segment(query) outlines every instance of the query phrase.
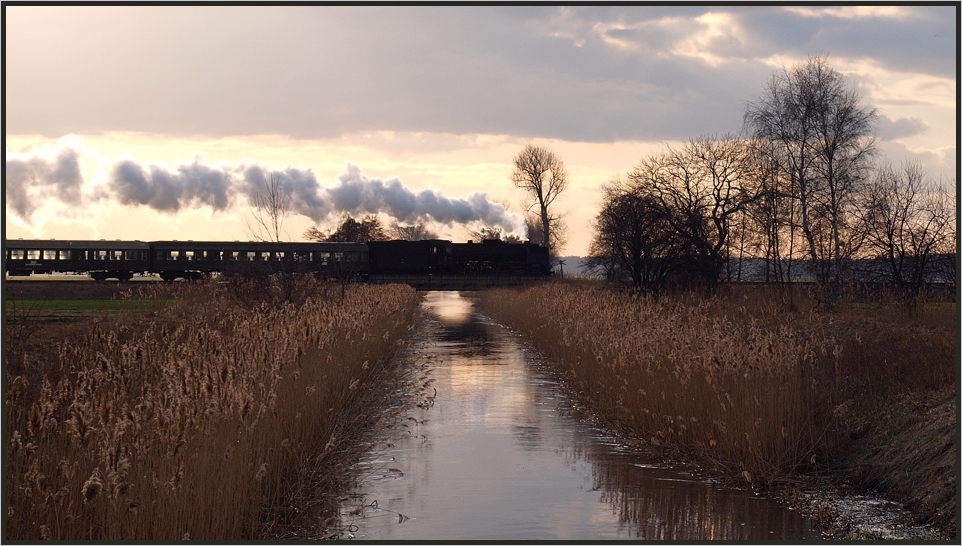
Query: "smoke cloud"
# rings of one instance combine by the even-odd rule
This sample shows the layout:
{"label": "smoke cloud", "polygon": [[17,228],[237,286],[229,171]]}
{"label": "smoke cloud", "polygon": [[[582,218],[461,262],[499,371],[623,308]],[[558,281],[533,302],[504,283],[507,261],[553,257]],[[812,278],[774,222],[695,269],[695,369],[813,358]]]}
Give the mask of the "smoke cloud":
{"label": "smoke cloud", "polygon": [[119,202],[126,205],[145,205],[158,211],[173,213],[185,208],[191,208],[206,205],[217,211],[226,210],[230,204],[231,174],[222,169],[202,163],[199,156],[195,156],[192,163],[180,165],[172,172],[159,165],[144,166],[130,159],[121,159],[114,164],[109,183]]}
{"label": "smoke cloud", "polygon": [[[254,161],[244,161],[237,165],[205,163],[199,154],[188,163],[181,164],[172,169],[160,164],[142,163],[130,158],[115,159],[100,195],[110,197],[122,205],[147,207],[159,212],[172,214],[182,210],[206,207],[218,212],[235,210],[240,214],[246,214],[246,206],[257,194],[263,194],[272,178],[278,182],[282,191],[291,198],[291,213],[307,217],[318,225],[345,213],[357,216],[368,214],[383,214],[401,223],[434,222],[445,225],[478,223],[488,227],[498,227],[509,233],[520,235],[524,234],[524,219],[521,214],[508,212],[503,205],[489,200],[485,192],[474,192],[463,197],[451,198],[434,189],[413,190],[396,178],[381,179],[366,176],[357,165],[348,163],[329,186],[321,185],[312,170],[289,166],[278,170]],[[83,205],[81,191],[84,181],[80,166],[80,154],[66,146],[53,158],[7,154],[7,210],[28,222],[42,200],[52,198],[79,206]]]}
{"label": "smoke cloud", "polygon": [[18,216],[28,222],[44,200],[54,198],[66,204],[80,206],[83,200],[82,190],[84,179],[81,173],[79,153],[71,148],[63,147],[51,158],[44,150],[31,154],[7,154],[5,166],[5,204]]}
{"label": "smoke cloud", "polygon": [[345,213],[355,216],[382,213],[402,223],[431,221],[447,225],[477,222],[492,227],[497,226],[510,233],[523,234],[524,220],[521,214],[508,212],[502,204],[490,201],[485,192],[474,192],[463,198],[450,198],[438,191],[429,189],[413,190],[404,185],[398,178],[380,179],[365,176],[357,165],[349,164],[336,176],[333,186],[320,187],[312,172],[289,167],[282,171],[272,171],[256,165],[244,165],[239,169],[243,174],[243,182],[240,186],[248,197],[264,190],[266,182],[272,175],[279,179],[283,190],[292,197],[293,207],[296,213],[306,216],[319,224],[333,215]]}

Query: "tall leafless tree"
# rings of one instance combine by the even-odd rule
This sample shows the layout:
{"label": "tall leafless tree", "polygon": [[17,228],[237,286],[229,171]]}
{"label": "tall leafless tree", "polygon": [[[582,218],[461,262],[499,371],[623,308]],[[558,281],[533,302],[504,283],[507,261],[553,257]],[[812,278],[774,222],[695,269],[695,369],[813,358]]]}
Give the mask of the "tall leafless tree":
{"label": "tall leafless tree", "polygon": [[259,241],[279,243],[286,237],[283,230],[283,224],[291,209],[292,203],[292,198],[290,194],[283,186],[280,176],[271,173],[270,180],[265,182],[264,191],[255,193],[250,200],[250,215],[245,218],[247,229],[252,238]]}
{"label": "tall leafless tree", "polygon": [[314,285],[307,281],[304,274],[308,269],[305,264],[296,262],[289,256],[284,256],[279,244],[287,238],[283,225],[292,208],[292,198],[290,192],[285,188],[280,176],[272,173],[269,180],[265,181],[263,191],[257,192],[250,198],[250,213],[245,219],[247,230],[253,240],[277,244],[277,259],[258,264],[248,262],[236,265],[236,271],[243,279],[233,276],[231,289],[238,299],[248,305],[254,305],[266,297],[294,303],[302,303],[314,290]]}
{"label": "tall leafless tree", "polygon": [[926,280],[932,278],[939,254],[954,252],[956,243],[954,229],[954,206],[951,198],[943,187],[932,183],[918,163],[906,163],[899,171],[886,164],[877,171],[874,182],[867,193],[863,211],[867,243],[874,255],[885,263],[886,278],[911,302],[915,302]]}
{"label": "tall leafless tree", "polygon": [[829,66],[826,57],[812,56],[803,64],[796,65],[773,76],[761,97],[747,106],[745,117],[746,126],[753,137],[768,142],[772,160],[790,181],[791,196],[798,204],[799,225],[807,245],[810,262],[821,285],[837,287],[848,261],[859,249],[861,232],[853,226],[856,198],[863,189],[876,148],[873,132],[877,114],[875,109],[863,106],[856,90],[848,88],[843,76]]}
{"label": "tall leafless tree", "polygon": [[792,189],[790,180],[778,167],[774,160],[770,141],[750,140],[746,143],[749,147],[750,160],[754,161],[758,193],[757,198],[747,209],[747,215],[750,220],[749,235],[751,247],[756,255],[763,258],[765,262],[765,269],[764,273],[766,282],[787,283],[792,282],[792,264],[797,255],[795,246],[797,231],[793,221],[797,212],[797,204],[792,198]]}
{"label": "tall leafless tree", "polygon": [[561,220],[560,216],[552,213],[551,206],[560,194],[567,188],[568,182],[567,170],[561,158],[546,148],[529,144],[514,158],[514,169],[511,177],[515,186],[528,192],[532,207],[537,205],[537,215],[533,222],[541,240],[533,238],[530,233],[528,238],[547,247],[553,256],[560,250],[560,246],[551,244],[556,242],[552,237],[552,230]]}

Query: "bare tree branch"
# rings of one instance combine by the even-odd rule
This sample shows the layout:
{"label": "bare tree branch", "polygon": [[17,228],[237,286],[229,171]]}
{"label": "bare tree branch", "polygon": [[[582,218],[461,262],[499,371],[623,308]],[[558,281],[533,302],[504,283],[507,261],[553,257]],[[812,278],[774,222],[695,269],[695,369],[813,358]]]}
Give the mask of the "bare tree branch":
{"label": "bare tree branch", "polygon": [[279,176],[271,174],[270,180],[265,183],[265,191],[256,193],[252,197],[250,203],[250,215],[245,220],[247,230],[254,240],[268,242],[281,242],[285,237],[282,225],[291,209],[292,197],[283,187]]}

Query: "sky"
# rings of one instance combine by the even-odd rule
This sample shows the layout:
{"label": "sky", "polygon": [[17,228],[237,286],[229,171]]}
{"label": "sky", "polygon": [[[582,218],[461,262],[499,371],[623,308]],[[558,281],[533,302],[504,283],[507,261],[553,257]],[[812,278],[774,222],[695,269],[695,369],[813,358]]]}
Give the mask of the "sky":
{"label": "sky", "polygon": [[464,241],[469,229],[491,226],[521,234],[524,193],[511,183],[512,160],[529,143],[545,146],[562,158],[569,172],[569,187],[554,204],[569,225],[564,255],[586,255],[604,184],[652,154],[696,137],[741,132],[746,104],[759,96],[774,73],[821,54],[879,115],[880,162],[918,161],[934,180],[955,188],[957,164],[957,6],[405,6],[4,6],[5,11],[5,234],[7,238],[182,240],[250,240],[250,200],[273,175],[292,196],[293,207],[283,226],[288,240],[300,240],[307,227],[333,228],[344,214],[379,213],[384,223],[424,221],[443,237]]}

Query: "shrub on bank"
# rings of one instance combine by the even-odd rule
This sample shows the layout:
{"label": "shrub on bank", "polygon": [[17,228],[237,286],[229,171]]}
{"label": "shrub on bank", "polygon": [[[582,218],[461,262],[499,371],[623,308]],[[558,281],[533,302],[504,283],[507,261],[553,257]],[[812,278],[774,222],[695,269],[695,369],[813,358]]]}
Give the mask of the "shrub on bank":
{"label": "shrub on bank", "polygon": [[7,378],[6,539],[11,540],[251,540],[265,535],[265,507],[284,503],[284,484],[300,463],[335,446],[335,417],[394,352],[412,322],[416,294],[408,286],[351,286],[333,291],[322,289],[301,304],[265,302],[253,308],[236,304],[228,294],[216,293],[213,286],[201,286],[149,320],[93,324],[80,343],[63,343],[51,367],[59,370],[56,383],[43,378],[39,396],[30,396],[27,376]]}

